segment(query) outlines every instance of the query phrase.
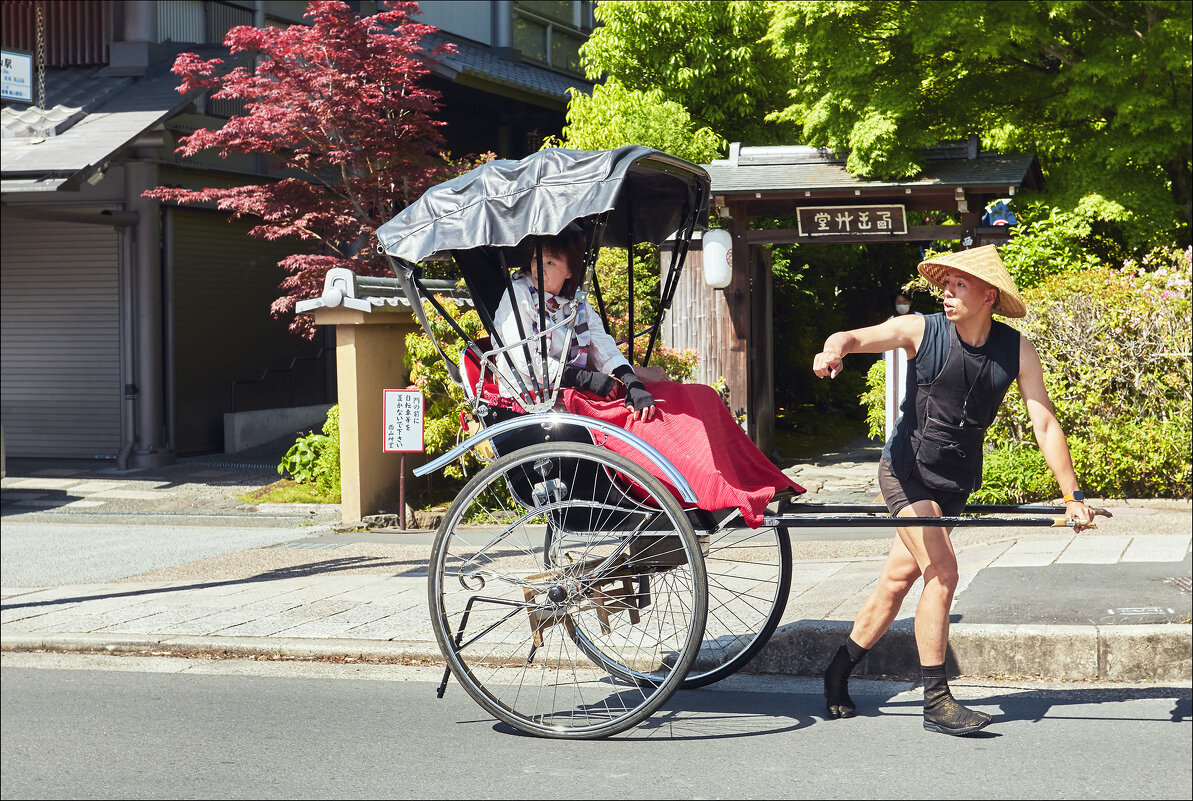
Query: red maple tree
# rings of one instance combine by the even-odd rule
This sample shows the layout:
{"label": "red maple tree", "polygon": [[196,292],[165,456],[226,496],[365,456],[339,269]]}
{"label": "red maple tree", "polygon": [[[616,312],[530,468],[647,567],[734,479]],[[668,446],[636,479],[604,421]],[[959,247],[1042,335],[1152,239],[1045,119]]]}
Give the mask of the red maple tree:
{"label": "red maple tree", "polygon": [[[214,202],[217,208],[232,212],[231,219],[249,216],[261,219],[249,235],[270,240],[293,237],[318,243],[320,252],[298,253],[278,262],[286,274],[279,287],[285,292],[270,307],[275,318],[292,312],[297,301],[319,295],[328,269],[343,266],[365,275],[387,275],[388,265],[376,250],[376,229],[432,185],[475,165],[477,160],[453,163],[445,152],[437,119],[439,94],[421,83],[430,70],[419,41],[437,28],[412,21],[417,2],[390,2],[384,12],[363,18],[341,1],[313,0],[305,13],[311,24],[280,28],[233,27],[223,41],[233,57],[253,57],[255,64],[224,71],[222,59],[205,60],[190,52],[178,56],[172,70],[182,78],[179,91],[209,90],[212,98],[242,99],[246,113],[232,117],[219,129],[200,129],[183,138],[177,152],[188,157],[213,147],[223,155],[266,154],[283,177],[268,183],[196,190],[160,186],[144,195],[181,204]],[[294,318],[290,330],[310,338],[315,329],[306,315]],[[430,52],[432,56],[452,50],[447,45]]]}

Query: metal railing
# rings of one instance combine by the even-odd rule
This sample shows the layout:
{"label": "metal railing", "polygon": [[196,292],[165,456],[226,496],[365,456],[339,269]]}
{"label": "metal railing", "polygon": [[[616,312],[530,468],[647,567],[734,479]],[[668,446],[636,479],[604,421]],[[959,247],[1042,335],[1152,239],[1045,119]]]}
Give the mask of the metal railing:
{"label": "metal railing", "polygon": [[[231,412],[237,412],[237,391],[238,387],[251,384],[263,384],[271,374],[282,373],[289,373],[289,405],[294,407],[296,394],[295,381],[295,367],[302,362],[318,362],[324,360],[326,349],[322,346],[314,356],[301,356],[292,358],[289,364],[283,367],[269,367],[262,372],[259,378],[251,379],[235,380],[231,382]],[[326,401],[326,384],[324,384],[323,396]]]}

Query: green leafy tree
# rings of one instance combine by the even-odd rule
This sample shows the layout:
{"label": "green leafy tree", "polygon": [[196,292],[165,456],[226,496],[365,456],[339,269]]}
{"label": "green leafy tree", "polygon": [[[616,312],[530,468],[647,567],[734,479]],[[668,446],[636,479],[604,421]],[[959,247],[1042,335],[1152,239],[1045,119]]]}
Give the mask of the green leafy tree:
{"label": "green leafy tree", "polygon": [[[977,134],[987,150],[1035,152],[1047,176],[1044,191],[1019,194],[1014,208],[1021,222],[1003,256],[1024,289],[1057,275],[1138,257],[1160,244],[1188,242],[1190,217],[1191,19],[1188,4],[1175,2],[1078,2],[1074,0],[817,2],[603,2],[596,7],[602,23],[583,53],[590,77],[627,87],[599,102],[608,102],[632,91],[661,96],[686,108],[694,129],[704,125],[726,139],[751,145],[807,143],[847,152],[853,173],[876,178],[911,176],[922,170],[922,147]],[[804,366],[829,330],[878,322],[890,312],[885,295],[913,278],[918,254],[906,249],[795,245],[773,248],[777,376],[799,376],[775,387],[781,406],[845,410],[857,394],[837,381],[833,389],[853,396],[825,398],[820,382],[803,381]],[[617,130],[646,128],[628,116],[656,114],[651,104],[621,102]],[[792,227],[788,220],[754,220],[753,227]],[[584,110],[598,128],[614,118]]]}
{"label": "green leafy tree", "polygon": [[1191,16],[1186,2],[1073,2],[1069,0],[1031,0],[1024,2],[814,2],[774,4],[772,35],[778,53],[792,60],[801,78],[791,85],[791,103],[773,118],[801,125],[807,143],[849,152],[848,167],[855,174],[879,178],[913,176],[922,169],[921,147],[977,133],[989,148],[1039,152],[1046,170],[1080,164],[1065,189],[1083,196],[1093,190],[1146,219],[1155,215],[1142,204],[1153,202],[1161,188],[1169,193],[1168,208],[1151,238],[1170,232],[1176,219],[1188,226],[1191,214]]}
{"label": "green leafy tree", "polygon": [[658,89],[665,100],[681,104],[689,111],[698,128],[706,126],[718,134],[754,144],[783,143],[791,137],[794,128],[781,120],[767,122],[767,116],[787,106],[786,93],[794,81],[789,61],[771,47],[767,40],[772,11],[770,3],[714,0],[641,0],[598,3],[595,14],[601,23],[580,52],[589,77],[647,92]]}
{"label": "green leafy tree", "polygon": [[592,96],[573,91],[567,111],[567,124],[560,139],[548,139],[545,146],[592,150],[613,149],[630,144],[639,144],[658,149],[696,163],[706,163],[717,157],[726,145],[725,140],[707,127],[696,129],[690,114],[682,104],[667,99],[661,89],[655,88],[645,91],[629,88],[611,78],[607,83],[595,85]]}

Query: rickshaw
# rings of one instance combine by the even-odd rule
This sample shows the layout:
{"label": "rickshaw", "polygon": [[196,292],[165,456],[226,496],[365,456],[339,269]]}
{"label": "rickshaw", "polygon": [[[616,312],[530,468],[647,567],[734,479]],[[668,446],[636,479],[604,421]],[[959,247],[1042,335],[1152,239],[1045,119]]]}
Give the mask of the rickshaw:
{"label": "rickshaw", "polygon": [[[429,559],[428,598],[431,624],[447,665],[438,693],[441,698],[451,675],[491,715],[524,733],[555,738],[594,738],[615,735],[641,723],[681,688],[697,688],[725,678],[746,664],[767,642],[785,610],[793,569],[789,528],[801,526],[893,526],[883,506],[802,503],[793,498],[778,498],[758,529],[745,525],[738,508],[711,512],[695,507],[696,495],[683,474],[650,444],[619,426],[557,409],[562,370],[547,358],[547,335],[572,337],[576,313],[550,327],[542,317],[537,334],[523,330],[517,341],[502,341],[493,318],[504,294],[512,297],[513,268],[544,269],[528,238],[579,228],[587,244],[578,298],[590,297],[608,322],[594,266],[601,246],[626,248],[632,288],[635,244],[671,242],[655,320],[637,333],[630,308],[628,349],[633,360],[635,339],[647,338],[639,364],[648,365],[695,233],[707,223],[711,179],[699,165],[641,145],[607,151],[543,150],[521,160],[495,160],[433,188],[379,229],[379,241],[418,320],[466,397],[476,432],[451,450],[413,470],[424,477],[471,452],[483,465],[451,503],[436,534]],[[473,339],[455,322],[423,280],[422,263],[450,258],[459,270],[488,336]],[[900,524],[993,525],[1057,524],[1053,518],[960,518],[900,519]],[[423,302],[439,312],[466,345],[457,363],[436,340]],[[1051,507],[973,506],[968,513],[1064,512]],[[608,448],[613,441],[629,447],[633,459]],[[514,365],[514,356],[532,369],[530,379]],[[517,391],[500,395],[499,382]]]}

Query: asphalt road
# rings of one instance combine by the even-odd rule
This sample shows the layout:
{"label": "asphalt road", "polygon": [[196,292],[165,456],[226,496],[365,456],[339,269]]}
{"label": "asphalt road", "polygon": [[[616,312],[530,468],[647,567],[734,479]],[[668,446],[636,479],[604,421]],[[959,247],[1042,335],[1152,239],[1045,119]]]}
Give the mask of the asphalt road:
{"label": "asphalt road", "polygon": [[488,718],[454,683],[442,701],[433,696],[438,669],[393,666],[4,653],[0,694],[4,722],[0,755],[0,793],[5,798],[127,798],[131,797],[348,798],[753,798],[1188,798],[1192,778],[1189,686],[980,682],[953,683],[958,697],[996,717],[994,726],[972,738],[950,738],[921,729],[921,691],[904,682],[854,682],[854,694],[863,716],[846,721],[824,721],[818,681],[737,676],[713,689],[680,692],[641,726],[609,741],[550,741],[523,736]]}

